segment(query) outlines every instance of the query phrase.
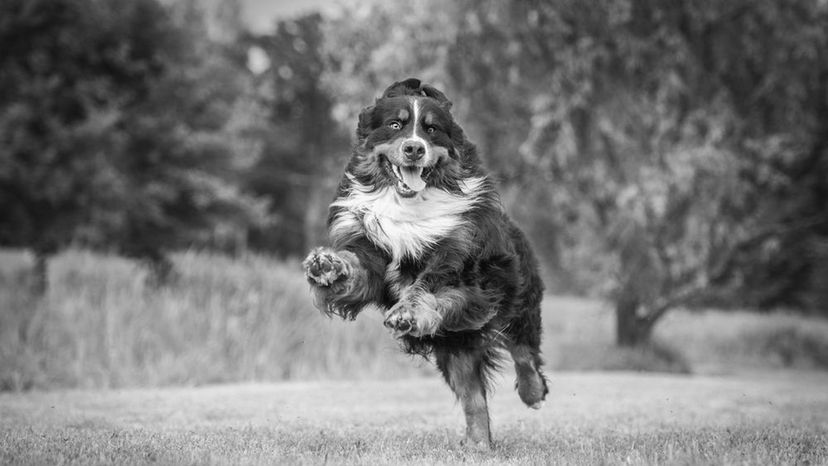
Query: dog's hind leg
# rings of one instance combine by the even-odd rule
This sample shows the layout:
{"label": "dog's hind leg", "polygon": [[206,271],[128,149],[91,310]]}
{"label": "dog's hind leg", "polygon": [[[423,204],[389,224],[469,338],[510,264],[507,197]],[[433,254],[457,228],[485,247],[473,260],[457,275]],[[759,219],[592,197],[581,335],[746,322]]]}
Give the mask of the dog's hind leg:
{"label": "dog's hind leg", "polygon": [[540,368],[542,361],[540,357],[538,349],[525,344],[510,344],[509,350],[514,361],[517,378],[516,383],[516,387],[521,400],[528,406],[535,409],[539,409],[542,405],[548,390],[545,378]]}
{"label": "dog's hind leg", "polygon": [[437,366],[441,370],[447,382],[461,403],[466,418],[466,431],[464,443],[469,446],[477,448],[489,449],[491,445],[490,423],[486,395],[486,365],[483,352],[448,350],[436,348],[435,353]]}

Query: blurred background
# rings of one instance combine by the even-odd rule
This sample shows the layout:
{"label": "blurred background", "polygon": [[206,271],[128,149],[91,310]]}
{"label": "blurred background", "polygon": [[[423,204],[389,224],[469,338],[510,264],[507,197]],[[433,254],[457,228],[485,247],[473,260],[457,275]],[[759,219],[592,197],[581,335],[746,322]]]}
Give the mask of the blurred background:
{"label": "blurred background", "polygon": [[505,207],[531,238],[542,263],[548,294],[544,304],[545,356],[550,368],[572,370],[655,370],[688,373],[721,373],[768,369],[826,370],[828,365],[828,5],[825,0],[597,0],[263,1],[259,0],[1,0],[0,17],[0,389],[145,386],[313,378],[406,377],[434,372],[428,363],[400,355],[377,312],[365,312],[354,324],[325,319],[314,309],[298,262],[310,248],[324,243],[326,210],[350,152],[357,113],[394,81],[416,76],[445,91],[454,104],[453,112],[498,182]]}

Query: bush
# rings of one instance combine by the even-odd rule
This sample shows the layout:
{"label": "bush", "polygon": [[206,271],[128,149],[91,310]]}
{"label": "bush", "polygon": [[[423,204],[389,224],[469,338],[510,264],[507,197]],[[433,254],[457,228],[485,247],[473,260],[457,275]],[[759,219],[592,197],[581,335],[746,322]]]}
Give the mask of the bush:
{"label": "bush", "polygon": [[749,332],[745,332],[742,339],[746,352],[760,355],[764,359],[783,367],[816,369],[828,369],[828,333],[825,328],[816,328],[808,326],[804,326],[800,323],[787,323],[781,327],[757,329]]}
{"label": "bush", "polygon": [[565,345],[562,352],[564,357],[558,360],[556,366],[561,369],[577,370],[642,371],[687,374],[691,373],[691,366],[681,352],[669,346],[659,342],[654,342],[644,346],[631,348],[627,347],[620,347],[610,344],[586,345]]}
{"label": "bush", "polygon": [[668,315],[656,334],[682,350],[695,368],[704,372],[731,372],[735,370],[771,368],[828,369],[828,322],[823,318],[778,312],[766,314],[744,311],[708,311],[695,312],[684,311]]}

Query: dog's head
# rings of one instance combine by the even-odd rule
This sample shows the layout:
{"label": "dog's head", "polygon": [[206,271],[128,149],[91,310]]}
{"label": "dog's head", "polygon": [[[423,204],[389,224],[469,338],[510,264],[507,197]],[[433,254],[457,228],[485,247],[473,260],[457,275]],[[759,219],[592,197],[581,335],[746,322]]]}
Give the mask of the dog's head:
{"label": "dog's head", "polygon": [[429,186],[449,190],[457,189],[457,182],[465,176],[472,176],[477,156],[466,156],[467,142],[461,128],[455,123],[450,111],[451,103],[441,91],[414,78],[392,84],[375,103],[360,114],[357,132],[356,160],[351,167],[352,174],[377,188],[393,186],[401,197],[412,198]]}

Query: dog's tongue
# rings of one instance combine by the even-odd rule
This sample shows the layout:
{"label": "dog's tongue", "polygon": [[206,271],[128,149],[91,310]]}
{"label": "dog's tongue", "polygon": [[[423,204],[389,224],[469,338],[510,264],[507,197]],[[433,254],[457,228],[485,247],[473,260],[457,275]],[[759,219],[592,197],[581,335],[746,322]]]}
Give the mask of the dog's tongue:
{"label": "dog's tongue", "polygon": [[418,192],[423,190],[426,185],[425,181],[421,177],[423,169],[420,167],[400,167],[400,173],[402,176],[403,182],[412,190]]}

